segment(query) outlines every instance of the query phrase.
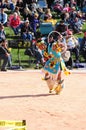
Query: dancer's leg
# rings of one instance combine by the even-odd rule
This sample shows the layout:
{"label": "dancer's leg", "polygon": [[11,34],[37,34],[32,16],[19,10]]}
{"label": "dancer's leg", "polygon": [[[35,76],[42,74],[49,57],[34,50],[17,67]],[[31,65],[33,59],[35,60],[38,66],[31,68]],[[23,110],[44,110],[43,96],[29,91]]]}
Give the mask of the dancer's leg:
{"label": "dancer's leg", "polygon": [[54,91],[57,93],[55,94],[59,94],[63,87],[63,84],[64,80],[62,80],[62,71],[59,71],[57,77],[53,86],[53,87],[52,91]]}
{"label": "dancer's leg", "polygon": [[49,94],[50,92],[51,94],[55,81],[51,79],[53,78],[48,78],[50,79],[46,80],[49,90]]}

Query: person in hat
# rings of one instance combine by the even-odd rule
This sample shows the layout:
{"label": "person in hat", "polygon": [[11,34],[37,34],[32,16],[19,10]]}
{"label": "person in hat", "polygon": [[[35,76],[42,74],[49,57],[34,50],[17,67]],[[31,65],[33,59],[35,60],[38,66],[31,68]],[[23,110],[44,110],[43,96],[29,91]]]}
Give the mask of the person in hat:
{"label": "person in hat", "polygon": [[33,34],[33,30],[29,22],[29,20],[27,20],[22,24],[21,29],[21,36],[23,40],[27,40],[31,41],[33,37],[32,32]]}

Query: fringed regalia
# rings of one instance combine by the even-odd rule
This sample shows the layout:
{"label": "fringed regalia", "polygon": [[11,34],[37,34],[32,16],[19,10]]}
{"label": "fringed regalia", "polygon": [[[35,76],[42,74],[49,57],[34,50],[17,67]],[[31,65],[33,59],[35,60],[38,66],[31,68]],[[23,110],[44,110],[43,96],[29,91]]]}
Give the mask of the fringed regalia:
{"label": "fringed regalia", "polygon": [[[60,45],[59,46],[58,42],[54,42],[51,47],[50,43],[48,46],[48,50],[46,53],[46,48],[47,47],[43,47],[43,41],[42,44],[39,45],[42,46],[42,51],[45,59],[47,59],[47,61],[46,61],[44,66],[42,70],[44,72],[44,76],[43,79],[46,80],[47,84],[48,84],[49,90],[50,93],[54,91],[55,91],[56,94],[59,94],[62,89],[64,85],[64,79],[62,79],[62,77],[61,73],[64,72],[64,74],[69,75],[70,73],[70,71],[66,68],[65,63],[61,56],[61,53],[62,49]],[[45,42],[44,45],[45,46]]]}

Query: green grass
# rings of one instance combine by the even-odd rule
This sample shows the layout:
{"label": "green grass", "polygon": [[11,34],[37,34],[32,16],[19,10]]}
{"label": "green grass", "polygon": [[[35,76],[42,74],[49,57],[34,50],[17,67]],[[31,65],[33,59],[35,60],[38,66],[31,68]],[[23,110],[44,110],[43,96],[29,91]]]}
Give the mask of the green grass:
{"label": "green grass", "polygon": [[[25,50],[26,49],[18,49],[20,50],[11,48],[11,52],[10,50],[12,57],[12,65],[19,65],[23,67],[24,68],[31,68],[29,69],[34,68],[36,67],[35,61],[35,58],[34,57],[30,57],[30,56],[24,54]],[[6,35],[7,39],[10,40],[16,40],[15,37],[13,30],[9,27],[5,27]],[[41,68],[41,65],[40,66]]]}
{"label": "green grass", "polygon": [[19,49],[19,53],[18,54],[18,49],[12,49],[11,51],[12,57],[12,61],[13,65],[20,65],[24,68],[34,68],[35,67],[34,62],[35,58],[31,57],[28,56],[24,54],[25,49]]}
{"label": "green grass", "polygon": [[[24,54],[25,49],[21,49],[19,50],[20,54],[19,52],[20,56],[20,58],[21,64],[20,62],[21,66],[23,66],[25,68],[34,68],[35,64],[34,63],[30,65],[29,62],[31,59],[35,59],[33,58],[30,59],[30,57],[25,55]],[[19,65],[18,56],[18,49],[11,49],[12,60],[12,64],[15,65]],[[5,27],[6,35],[8,40],[11,39],[13,39],[14,34],[13,30],[9,27]],[[86,30],[86,22],[83,26],[83,33],[81,34],[75,34],[75,36],[79,37],[83,37],[83,34]],[[80,60],[83,61],[84,60],[80,55]],[[10,37],[9,38],[9,36],[10,36]]]}
{"label": "green grass", "polygon": [[[15,49],[11,48],[12,61],[12,65],[20,65],[24,67],[25,68],[32,68],[36,66],[32,63],[31,64],[31,59],[33,62],[34,58],[30,58],[30,57],[24,54],[25,49],[19,49],[19,53],[18,54],[18,49]],[[12,38],[15,36],[13,30],[9,27],[5,27],[6,36],[8,40],[13,40],[14,39],[15,41],[15,38]]]}

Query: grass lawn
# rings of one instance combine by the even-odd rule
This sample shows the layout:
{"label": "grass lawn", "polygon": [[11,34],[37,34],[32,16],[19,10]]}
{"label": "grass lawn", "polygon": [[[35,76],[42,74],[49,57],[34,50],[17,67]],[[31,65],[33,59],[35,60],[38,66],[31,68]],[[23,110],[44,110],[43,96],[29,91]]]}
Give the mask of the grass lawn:
{"label": "grass lawn", "polygon": [[[35,65],[33,63],[31,63],[31,60],[33,60],[34,58],[32,58],[24,54],[25,49],[20,49],[18,50],[18,49],[13,49],[13,48],[10,48],[11,54],[12,55],[12,63],[13,65],[21,65],[22,67],[24,67],[24,68],[33,68]],[[15,38],[14,38],[15,36],[13,30],[10,27],[5,27],[6,35],[8,40],[13,40],[14,39],[15,40]],[[30,63],[31,63],[31,64]]]}
{"label": "grass lawn", "polygon": [[[30,58],[29,56],[25,55],[24,54],[25,49],[20,49],[19,52],[19,56],[18,53],[18,49],[12,49],[11,47],[12,60],[12,64],[15,65],[19,65],[19,62],[20,64],[20,65],[24,67],[25,68],[34,68],[35,64],[36,63],[30,63],[32,64],[29,63],[31,59],[32,60],[35,58]],[[5,29],[7,37],[8,40],[13,39],[14,34],[13,30],[9,27],[5,27]],[[83,26],[83,32],[85,32],[86,30],[86,22]],[[83,37],[83,33],[81,34],[75,34],[75,36],[79,37]],[[80,60],[83,61],[85,60],[81,57],[83,56],[80,56]],[[20,58],[20,62],[19,61]],[[10,36],[10,37],[9,38],[9,36]],[[73,57],[74,59],[74,56]]]}

